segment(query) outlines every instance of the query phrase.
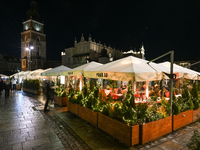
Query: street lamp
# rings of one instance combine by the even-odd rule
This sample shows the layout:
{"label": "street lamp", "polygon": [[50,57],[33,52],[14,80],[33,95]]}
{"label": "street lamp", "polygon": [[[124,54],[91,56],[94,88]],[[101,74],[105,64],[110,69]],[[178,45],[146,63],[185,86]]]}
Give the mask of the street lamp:
{"label": "street lamp", "polygon": [[31,50],[35,49],[34,48],[34,46],[33,45],[29,43],[29,44],[26,48],[25,46],[25,50],[29,52],[29,69],[31,72]]}

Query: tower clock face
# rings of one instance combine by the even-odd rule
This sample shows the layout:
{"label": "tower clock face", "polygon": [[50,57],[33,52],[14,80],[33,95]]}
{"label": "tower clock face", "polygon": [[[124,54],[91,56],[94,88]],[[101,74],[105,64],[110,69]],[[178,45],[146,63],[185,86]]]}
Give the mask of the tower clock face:
{"label": "tower clock face", "polygon": [[36,31],[40,31],[40,25],[36,23],[35,25],[35,29]]}
{"label": "tower clock face", "polygon": [[28,27],[29,27],[27,22],[24,26],[26,31],[27,29],[28,31]]}

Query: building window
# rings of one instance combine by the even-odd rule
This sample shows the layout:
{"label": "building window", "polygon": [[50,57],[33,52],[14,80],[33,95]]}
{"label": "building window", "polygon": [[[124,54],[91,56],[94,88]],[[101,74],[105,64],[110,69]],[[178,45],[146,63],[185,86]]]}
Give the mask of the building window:
{"label": "building window", "polygon": [[36,41],[39,42],[40,40],[39,36],[38,38],[37,36]]}
{"label": "building window", "polygon": [[22,63],[23,67],[24,66],[27,64],[25,62],[27,61],[23,60]]}

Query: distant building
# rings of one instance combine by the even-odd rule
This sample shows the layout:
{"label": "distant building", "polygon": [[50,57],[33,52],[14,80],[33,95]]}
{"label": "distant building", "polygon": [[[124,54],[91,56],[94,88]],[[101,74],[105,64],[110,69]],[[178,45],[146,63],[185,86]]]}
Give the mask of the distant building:
{"label": "distant building", "polygon": [[145,53],[144,45],[142,43],[142,45],[139,50],[140,51],[133,50],[135,51],[131,50],[126,52],[123,52],[123,57],[132,56],[139,57],[137,58],[145,59],[145,55],[144,57]]}
{"label": "distant building", "polygon": [[19,57],[6,55],[2,54],[0,54],[0,74],[11,75],[17,72],[21,71],[21,61]]}
{"label": "distant building", "polygon": [[33,1],[31,3],[31,8],[28,10],[27,15],[27,20],[22,23],[23,25],[23,32],[21,32],[21,66],[22,70],[34,70],[40,68],[45,68],[46,58],[46,35],[43,33],[44,29],[44,24],[40,22],[40,16],[38,12],[36,3],[37,2]]}
{"label": "distant building", "polygon": [[62,62],[60,61],[47,60],[46,62],[45,69],[50,68],[54,68],[62,65]]}
{"label": "distant building", "polygon": [[[124,57],[128,54],[126,54],[121,51],[106,45],[101,44],[101,42],[97,43],[94,39],[93,41],[91,35],[89,35],[87,42],[84,38],[83,33],[79,42],[77,42],[76,37],[74,43],[74,47],[71,47],[64,50],[64,52],[61,52],[62,61],[62,65],[69,66],[67,67],[73,68],[81,65],[91,61],[95,61],[104,64]],[[140,56],[139,53],[135,54],[130,54],[137,57],[144,58],[144,54],[145,52],[143,48],[145,47],[142,47],[140,51]]]}
{"label": "distant building", "polygon": [[181,66],[189,68],[198,72],[200,72],[200,60],[179,60],[175,61],[176,64]]}

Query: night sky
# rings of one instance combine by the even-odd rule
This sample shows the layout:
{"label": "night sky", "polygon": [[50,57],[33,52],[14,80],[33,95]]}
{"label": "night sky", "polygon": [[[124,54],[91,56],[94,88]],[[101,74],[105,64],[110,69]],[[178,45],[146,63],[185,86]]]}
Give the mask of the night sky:
{"label": "night sky", "polygon": [[[145,0],[63,0],[50,0],[46,1],[36,0],[41,20],[44,24],[44,33],[46,34],[47,46],[47,60],[61,60],[61,52],[66,48],[73,47],[75,36],[79,42],[82,32],[87,40],[89,33],[96,42],[106,43],[105,44],[120,50],[125,51],[135,48],[137,51],[143,42],[146,54],[145,56],[148,61],[174,49],[175,55],[175,60],[194,59],[200,59],[200,1],[198,0]],[[30,7],[31,0],[12,0],[10,1],[0,0],[0,53],[20,56],[21,47],[21,42],[22,22],[26,20],[26,14]]]}

